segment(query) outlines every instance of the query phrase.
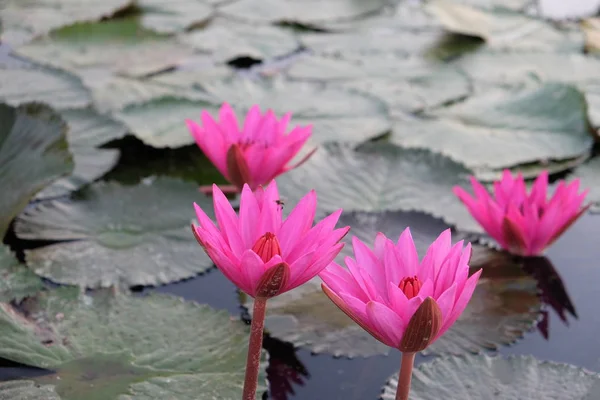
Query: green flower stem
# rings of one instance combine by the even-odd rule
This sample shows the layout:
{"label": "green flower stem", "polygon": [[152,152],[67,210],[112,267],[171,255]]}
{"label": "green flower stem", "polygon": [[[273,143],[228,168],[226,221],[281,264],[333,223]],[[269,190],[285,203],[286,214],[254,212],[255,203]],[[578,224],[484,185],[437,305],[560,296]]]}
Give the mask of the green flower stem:
{"label": "green flower stem", "polygon": [[401,366],[399,376],[396,396],[396,400],[408,400],[409,396],[412,374],[413,367],[416,354],[415,352],[403,352],[402,355]]}
{"label": "green flower stem", "polygon": [[255,297],[254,303],[248,352],[242,400],[255,400],[258,383],[258,377],[260,365],[263,338],[264,322],[266,313],[267,297]]}

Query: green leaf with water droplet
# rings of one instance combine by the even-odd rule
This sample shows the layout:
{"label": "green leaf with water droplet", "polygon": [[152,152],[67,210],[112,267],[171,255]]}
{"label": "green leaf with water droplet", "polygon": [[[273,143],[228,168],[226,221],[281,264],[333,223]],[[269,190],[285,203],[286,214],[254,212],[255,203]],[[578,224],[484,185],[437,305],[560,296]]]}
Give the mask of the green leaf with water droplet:
{"label": "green leaf with water droplet", "polygon": [[85,287],[105,287],[113,285],[154,285],[167,283],[191,277],[211,267],[212,263],[191,234],[190,225],[194,219],[193,202],[197,202],[210,214],[213,208],[211,199],[200,193],[196,184],[168,178],[158,178],[153,182],[144,181],[136,186],[124,186],[110,182],[95,183],[76,195],[73,200],[55,200],[37,204],[21,215],[15,226],[18,238],[32,240],[54,240],[62,242],[26,251],[27,264],[38,274],[58,283],[79,285]]}
{"label": "green leaf with water droplet", "polygon": [[[62,288],[49,292],[43,292],[33,298],[29,298],[17,309],[6,303],[0,306],[0,357],[29,365],[54,370],[46,375],[36,378],[36,385],[26,382],[7,382],[0,384],[0,399],[104,400],[162,400],[170,398],[203,400],[240,398],[243,383],[248,335],[248,327],[240,321],[232,319],[226,312],[214,310],[207,306],[186,302],[174,297],[154,294],[141,297],[127,296],[107,290],[85,295],[75,288]],[[261,372],[259,394],[264,388],[264,376]]]}

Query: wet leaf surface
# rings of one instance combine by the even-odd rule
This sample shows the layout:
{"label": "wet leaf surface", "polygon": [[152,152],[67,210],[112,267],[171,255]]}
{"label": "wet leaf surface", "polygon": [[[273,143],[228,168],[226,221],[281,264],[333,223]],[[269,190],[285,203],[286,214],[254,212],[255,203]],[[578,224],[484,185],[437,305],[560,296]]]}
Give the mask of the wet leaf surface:
{"label": "wet leaf surface", "polygon": [[195,240],[190,230],[190,225],[193,220],[193,202],[203,205],[206,210],[212,210],[211,199],[198,192],[195,184],[168,178],[158,178],[153,182],[144,181],[136,186],[123,186],[113,182],[99,182],[87,188],[72,200],[55,200],[35,205],[20,216],[16,226],[17,235],[22,239],[62,241],[58,243],[26,251],[27,263],[36,273],[58,283],[79,285],[85,287],[106,287],[114,285],[157,285],[191,277],[212,267],[212,263]]}
{"label": "wet leaf surface", "polygon": [[40,104],[29,103],[15,108],[4,104],[0,104],[0,163],[1,167],[0,181],[0,237],[4,237],[10,223],[25,207],[33,196],[42,189],[63,175],[70,173],[73,169],[73,165],[66,139],[66,125],[59,115],[48,107]]}
{"label": "wet leaf surface", "polygon": [[[529,356],[491,357],[487,355],[441,358],[421,365],[413,372],[411,395],[415,400],[428,400],[434,398],[474,400],[487,398],[508,399],[540,398],[549,399],[580,400],[596,398],[600,395],[600,375],[570,365],[541,361]],[[381,398],[385,400],[394,400],[397,386],[397,375],[394,375],[384,388]]]}
{"label": "wet leaf surface", "polygon": [[227,313],[214,310],[207,306],[184,302],[178,298],[154,294],[142,297],[128,296],[110,291],[104,291],[91,295],[83,294],[76,288],[61,288],[29,299],[17,309],[4,303],[0,309],[3,333],[0,342],[4,341],[0,356],[29,365],[52,369],[56,373],[36,378],[36,385],[26,381],[0,384],[0,399],[39,398],[43,395],[62,400],[161,399],[169,398],[206,400],[216,398],[233,399],[238,397],[243,382],[247,336],[247,329],[241,321],[232,320]]}
{"label": "wet leaf surface", "polygon": [[19,302],[24,298],[35,294],[43,288],[42,280],[37,276],[23,264],[20,264],[8,247],[0,244],[0,301],[5,302],[9,302],[13,300]]}

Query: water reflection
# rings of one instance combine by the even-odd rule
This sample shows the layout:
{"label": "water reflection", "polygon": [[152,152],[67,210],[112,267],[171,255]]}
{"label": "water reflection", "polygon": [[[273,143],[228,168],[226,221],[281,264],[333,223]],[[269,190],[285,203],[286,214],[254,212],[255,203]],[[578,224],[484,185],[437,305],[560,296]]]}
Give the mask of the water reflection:
{"label": "water reflection", "polygon": [[269,363],[267,369],[267,376],[269,383],[269,396],[263,397],[275,400],[288,400],[288,395],[295,396],[294,385],[303,386],[310,377],[310,375],[304,364],[297,358],[296,350],[291,343],[284,342],[274,338],[267,336],[264,338],[263,347],[269,352]]}
{"label": "water reflection", "polygon": [[[536,279],[540,297],[542,301],[556,312],[562,322],[568,326],[569,322],[567,317],[567,313],[572,315],[576,320],[578,317],[577,312],[569,295],[568,294],[562,279],[549,259],[545,257],[529,257],[522,260],[522,269]],[[549,339],[549,314],[547,309],[542,312],[542,318],[538,324],[538,329],[545,339]]]}

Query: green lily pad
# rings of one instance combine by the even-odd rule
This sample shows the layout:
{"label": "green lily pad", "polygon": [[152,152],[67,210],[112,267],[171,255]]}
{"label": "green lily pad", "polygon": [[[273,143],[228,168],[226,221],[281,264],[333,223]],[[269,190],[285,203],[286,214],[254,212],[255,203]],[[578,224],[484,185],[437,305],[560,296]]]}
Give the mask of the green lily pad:
{"label": "green lily pad", "polygon": [[0,20],[2,28],[2,41],[13,45],[18,45],[37,36],[45,34],[55,29],[79,22],[86,22],[97,21],[103,18],[109,17],[129,7],[134,3],[130,0],[109,0],[99,2],[95,0],[63,1],[29,0],[31,1],[7,0],[0,5]]}
{"label": "green lily pad", "polygon": [[471,172],[462,165],[440,155],[423,150],[404,149],[387,143],[378,143],[363,146],[355,151],[351,146],[331,144],[322,147],[302,166],[279,177],[278,184],[282,196],[289,199],[291,203],[299,200],[305,193],[314,188],[318,195],[318,210],[322,215],[341,208],[346,212],[355,211],[375,212],[384,211],[420,211],[442,218],[445,222],[469,232],[481,232],[481,228],[475,223],[464,207],[452,193],[452,186],[457,185],[466,185]]}
{"label": "green lily pad", "polygon": [[86,107],[92,101],[88,91],[79,79],[66,73],[51,69],[32,66],[21,64],[12,66],[0,65],[0,100],[15,106],[30,102],[37,102],[46,103],[53,107],[58,109]]}
{"label": "green lily pad", "polygon": [[[495,398],[505,400],[538,398],[543,399],[582,400],[598,398],[600,394],[600,375],[572,365],[537,360],[530,356],[491,356],[483,355],[440,358],[420,365],[413,372],[411,387],[411,400],[428,400],[436,398],[451,400],[474,400]],[[398,382],[398,374],[394,374],[383,389],[381,400],[394,400]]]}
{"label": "green lily pad", "polygon": [[400,59],[390,58],[373,60],[368,63],[315,56],[305,57],[297,62],[290,68],[289,73],[293,78],[303,80],[324,80],[332,87],[353,90],[371,94],[383,100],[387,103],[393,117],[403,113],[420,111],[464,98],[470,93],[470,84],[467,78],[457,70],[451,67],[434,65],[421,59]]}
{"label": "green lily pad", "polygon": [[27,263],[36,273],[57,283],[78,285],[84,287],[106,287],[119,284],[128,285],[153,285],[167,283],[191,277],[212,267],[212,263],[199,246],[190,231],[193,214],[192,202],[198,202],[206,210],[212,210],[212,200],[198,192],[197,185],[168,178],[157,178],[152,184],[145,181],[135,186],[124,186],[114,183],[100,182],[89,186],[72,200],[55,200],[38,204],[23,213],[17,221],[15,228],[18,238],[30,240],[59,240],[63,242],[26,251]]}
{"label": "green lily pad", "polygon": [[239,20],[264,23],[283,22],[295,22],[310,26],[315,26],[332,21],[353,19],[379,11],[389,3],[384,0],[374,0],[366,2],[359,2],[351,0],[329,0],[325,2],[317,0],[269,0],[265,1],[259,0],[240,0],[221,7],[219,11],[226,16]]}
{"label": "green lily pad", "polygon": [[141,20],[143,26],[158,33],[164,33],[168,34],[181,32],[196,26],[204,24],[212,17],[214,10],[209,4],[198,0],[177,0],[165,2],[158,0],[138,0],[137,5],[142,9],[143,13]]}
{"label": "green lily pad", "polygon": [[143,28],[135,16],[96,23],[82,23],[60,29],[46,37],[38,39],[16,49],[17,53],[44,64],[51,65],[81,75],[90,72],[105,71],[131,77],[142,77],[173,68],[193,55],[193,50],[179,43],[173,38],[162,36]]}
{"label": "green lily pad", "polygon": [[[478,352],[484,349],[495,349],[497,345],[513,343],[534,325],[538,318],[541,304],[537,294],[536,281],[525,273],[505,255],[476,247],[472,259],[472,271],[484,267],[484,273],[467,308],[452,328],[425,352],[434,354]],[[270,335],[298,346],[305,346],[315,353],[329,353],[335,356],[362,357],[388,353],[390,349],[373,338],[343,313],[321,292],[321,281],[318,277],[296,289],[269,300],[266,323],[266,328]],[[399,212],[373,213],[356,212],[342,214],[339,225],[350,225],[352,233],[371,246],[378,231],[396,241],[404,229],[409,225],[419,254],[424,255],[429,246],[447,226],[442,222],[424,214]],[[343,256],[352,255],[349,235],[343,253],[336,261],[342,265]],[[248,298],[245,307],[252,311],[252,301]],[[453,240],[457,242],[459,238],[454,234]]]}
{"label": "green lily pad", "polygon": [[37,198],[59,197],[79,189],[85,185],[98,179],[115,166],[119,158],[119,149],[100,149],[99,146],[115,139],[121,138],[126,135],[127,129],[122,125],[89,109],[63,111],[61,114],[68,126],[67,139],[69,144],[69,148],[73,155],[75,166],[71,175],[56,181],[38,194]]}
{"label": "green lily pad", "polygon": [[[250,57],[260,60],[270,59],[288,54],[299,48],[299,44],[292,32],[276,26],[250,25],[234,22],[219,18],[212,21],[205,29],[194,31],[180,37],[180,40],[198,50],[211,53],[218,61],[228,61],[238,57]],[[227,42],[227,46],[222,45]]]}
{"label": "green lily pad", "polygon": [[592,211],[596,212],[600,211],[600,157],[595,157],[578,167],[569,177],[569,179],[579,178],[581,180],[580,184],[581,188],[589,189],[589,193],[586,197],[586,203],[592,203]]}
{"label": "green lily pad", "polygon": [[491,49],[517,51],[581,52],[584,46],[584,34],[579,30],[570,30],[566,28],[560,29],[544,21],[531,18],[524,15],[500,10],[492,11],[482,11],[473,7],[446,0],[435,0],[427,4],[427,9],[436,16],[447,30],[454,33],[478,37],[484,40]]}
{"label": "green lily pad", "polygon": [[397,124],[391,139],[396,144],[411,148],[426,148],[443,154],[472,167],[485,167],[498,169],[536,161],[573,159],[589,152],[593,144],[593,139],[590,133],[585,99],[582,93],[573,86],[563,84],[549,83],[536,88],[517,91],[502,89],[490,90],[481,95],[472,97],[465,102],[429,113],[427,117],[437,117],[437,119],[406,121]]}
{"label": "green lily pad", "polygon": [[193,138],[185,124],[186,119],[198,119],[202,110],[207,110],[216,116],[218,111],[218,106],[209,103],[173,98],[164,98],[141,104],[128,106],[113,116],[126,125],[134,135],[148,145],[158,148],[176,148],[195,143]]}
{"label": "green lily pad", "polygon": [[4,104],[0,104],[0,164],[2,168],[0,179],[0,238],[4,236],[12,219],[18,215],[36,193],[61,176],[71,173],[73,166],[66,139],[66,124],[57,114],[45,105],[30,103],[15,108]]}
{"label": "green lily pad", "polygon": [[24,265],[19,263],[7,246],[0,245],[0,302],[9,302],[15,300],[18,304],[22,299],[35,294],[41,290],[44,286],[40,278],[36,276],[33,272]]}
{"label": "green lily pad", "polygon": [[389,129],[390,124],[386,107],[381,100],[365,94],[338,89],[326,88],[312,83],[290,82],[277,79],[270,81],[252,81],[239,77],[229,79],[208,81],[201,86],[211,103],[170,98],[158,100],[137,106],[128,107],[116,115],[119,120],[123,121],[140,140],[149,145],[160,148],[167,147],[179,147],[195,142],[183,121],[187,118],[198,120],[202,109],[207,110],[215,115],[222,101],[230,103],[242,118],[252,105],[259,104],[264,111],[270,107],[279,117],[290,111],[294,115],[291,124],[306,125],[313,124],[313,142],[318,143],[335,141],[346,142],[363,142],[386,133]]}
{"label": "green lily pad", "polygon": [[[526,180],[530,180],[534,179],[544,171],[548,171],[550,175],[563,172],[577,167],[587,161],[590,157],[590,153],[586,153],[578,157],[557,161],[537,162],[519,165],[509,168],[512,174],[521,173]],[[474,168],[474,176],[481,182],[492,182],[497,180],[501,180],[504,169]]]}
{"label": "green lily pad", "polygon": [[[46,393],[60,400],[115,400],[119,399],[154,400],[171,398],[208,400],[216,398],[231,399],[239,398],[243,384],[248,335],[248,329],[242,322],[231,319],[227,312],[213,310],[208,306],[185,302],[175,297],[154,294],[142,297],[127,296],[109,291],[105,291],[91,295],[83,294],[76,288],[63,288],[49,292],[43,292],[34,298],[29,298],[18,309],[4,303],[0,309],[2,331],[0,356],[23,364],[55,370],[53,374],[36,378],[37,386],[24,381],[20,384],[5,383],[0,386],[0,399],[12,392],[27,398],[37,398]],[[260,391],[264,389],[262,374]]]}

